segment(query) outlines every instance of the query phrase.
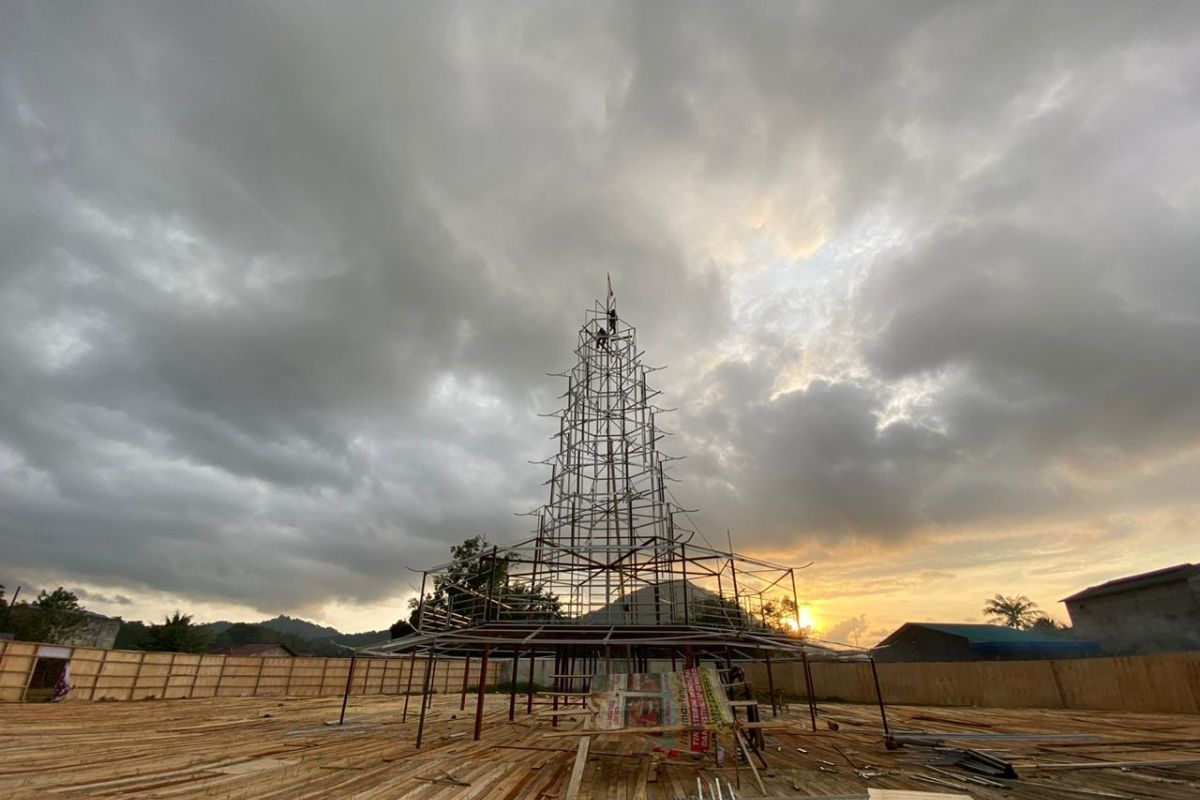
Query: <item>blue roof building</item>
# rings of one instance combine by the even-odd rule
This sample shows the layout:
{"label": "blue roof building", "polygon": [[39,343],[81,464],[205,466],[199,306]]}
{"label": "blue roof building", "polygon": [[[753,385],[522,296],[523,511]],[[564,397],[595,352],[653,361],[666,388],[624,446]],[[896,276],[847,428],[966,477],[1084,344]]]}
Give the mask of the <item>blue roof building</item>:
{"label": "blue roof building", "polygon": [[1096,642],[1074,640],[1064,636],[989,624],[929,623],[906,623],[879,643],[872,651],[877,661],[931,662],[989,660],[1027,660],[1072,658],[1101,655],[1101,648]]}

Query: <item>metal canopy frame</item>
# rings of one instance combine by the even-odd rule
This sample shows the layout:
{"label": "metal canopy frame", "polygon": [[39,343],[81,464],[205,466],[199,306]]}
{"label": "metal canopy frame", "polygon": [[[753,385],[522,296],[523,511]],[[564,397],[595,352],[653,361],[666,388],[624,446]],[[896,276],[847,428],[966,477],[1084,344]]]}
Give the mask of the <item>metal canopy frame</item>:
{"label": "metal canopy frame", "polygon": [[514,646],[552,649],[559,646],[639,647],[666,653],[685,647],[719,653],[723,661],[725,648],[739,648],[756,652],[768,650],[779,653],[783,662],[790,656],[799,659],[802,653],[811,660],[863,661],[870,657],[863,651],[835,651],[792,636],[764,631],[727,629],[714,626],[684,625],[656,625],[648,626],[616,625],[600,626],[569,624],[541,624],[493,622],[460,629],[414,633],[402,638],[360,649],[359,653],[382,657],[436,649],[444,653],[476,652],[484,645],[506,649]]}

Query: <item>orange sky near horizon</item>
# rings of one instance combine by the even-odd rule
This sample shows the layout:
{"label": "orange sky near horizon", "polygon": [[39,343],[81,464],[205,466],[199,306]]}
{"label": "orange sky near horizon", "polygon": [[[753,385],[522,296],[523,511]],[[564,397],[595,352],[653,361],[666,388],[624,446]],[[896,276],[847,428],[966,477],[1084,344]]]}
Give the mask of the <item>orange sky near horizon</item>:
{"label": "orange sky near horizon", "polygon": [[[980,542],[976,537],[916,536],[901,545],[851,544],[817,553],[813,565],[797,574],[801,602],[812,616],[817,636],[860,646],[870,646],[907,621],[985,622],[982,606],[995,593],[1029,596],[1048,615],[1063,623],[1070,620],[1059,600],[1085,587],[1116,578],[1184,562],[1200,560],[1200,531],[1182,522],[1168,530],[1148,526],[1142,529],[1127,519],[1116,531],[1101,524],[1089,529],[1074,525],[1058,530],[999,533]],[[86,606],[102,613],[152,621],[178,608],[200,620],[258,621],[275,615],[240,605],[190,601],[180,597],[153,595],[125,604],[87,601]],[[279,611],[347,632],[384,629],[408,613],[407,601],[415,592],[371,604],[325,603],[304,608]],[[779,552],[750,552],[764,558],[801,561],[804,550],[791,559]],[[87,589],[101,595],[114,592],[113,587],[87,585]],[[1174,519],[1200,518],[1190,510]]]}

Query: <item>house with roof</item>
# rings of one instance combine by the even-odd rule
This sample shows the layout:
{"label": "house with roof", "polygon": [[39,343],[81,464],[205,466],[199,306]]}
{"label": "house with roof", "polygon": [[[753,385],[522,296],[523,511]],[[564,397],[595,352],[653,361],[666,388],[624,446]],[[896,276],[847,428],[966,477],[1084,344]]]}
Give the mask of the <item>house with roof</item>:
{"label": "house with roof", "polygon": [[110,617],[97,613],[85,610],[83,614],[83,620],[79,627],[66,636],[60,637],[58,644],[80,647],[90,647],[104,649],[112,649],[124,620],[119,617]]}
{"label": "house with roof", "polygon": [[971,624],[911,622],[903,625],[873,648],[872,653],[878,662],[925,662],[1059,659],[1101,655],[1101,649],[1097,642],[1076,640],[1053,634],[989,624]]}
{"label": "house with roof", "polygon": [[1116,579],[1084,589],[1062,600],[1068,610],[1074,631],[1083,637],[1098,641],[1107,653],[1127,654],[1200,649],[1200,565],[1186,563],[1153,571]]}

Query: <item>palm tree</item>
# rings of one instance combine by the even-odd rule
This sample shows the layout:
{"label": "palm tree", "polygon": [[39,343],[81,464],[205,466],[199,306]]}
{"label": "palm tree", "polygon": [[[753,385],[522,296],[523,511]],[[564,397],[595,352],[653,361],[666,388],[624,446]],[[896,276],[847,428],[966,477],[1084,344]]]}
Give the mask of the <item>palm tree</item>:
{"label": "palm tree", "polygon": [[999,594],[987,600],[983,609],[983,613],[992,619],[1010,627],[1021,629],[1030,627],[1038,617],[1037,604],[1024,595],[1010,597]]}
{"label": "palm tree", "polygon": [[209,644],[209,631],[207,627],[193,624],[191,615],[183,614],[177,610],[171,615],[164,618],[164,623],[148,626],[144,640],[144,649],[149,651],[192,652],[202,652]]}

